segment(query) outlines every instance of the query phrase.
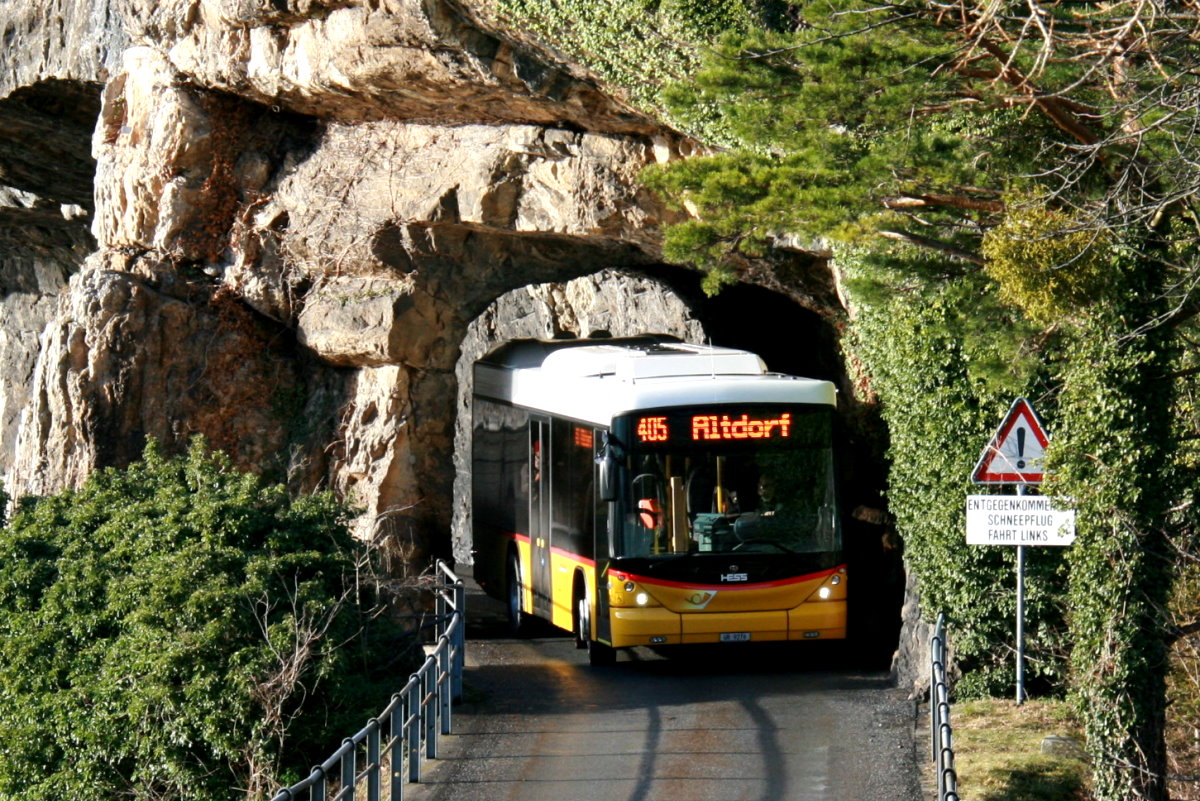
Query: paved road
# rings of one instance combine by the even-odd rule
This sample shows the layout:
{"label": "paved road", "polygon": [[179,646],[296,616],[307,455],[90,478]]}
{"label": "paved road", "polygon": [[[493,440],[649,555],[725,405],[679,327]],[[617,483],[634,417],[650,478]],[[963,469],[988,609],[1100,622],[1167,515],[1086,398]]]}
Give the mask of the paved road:
{"label": "paved road", "polygon": [[882,801],[918,801],[921,797],[915,763],[913,705],[888,686],[886,675],[836,668],[836,655],[806,642],[793,647],[742,647],[734,651],[690,651],[665,658],[643,648],[621,654],[615,667],[592,668],[567,635],[545,626],[524,640],[503,637],[499,607],[473,594],[464,703],[456,707],[455,734],[442,739],[440,759],[426,764],[424,783],[407,787],[406,797],[420,801],[800,801],[834,799]]}

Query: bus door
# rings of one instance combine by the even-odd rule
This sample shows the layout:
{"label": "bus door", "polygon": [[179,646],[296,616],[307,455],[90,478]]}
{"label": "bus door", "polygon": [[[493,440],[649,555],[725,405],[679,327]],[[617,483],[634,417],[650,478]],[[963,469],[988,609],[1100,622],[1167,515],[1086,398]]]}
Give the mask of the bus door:
{"label": "bus door", "polygon": [[546,417],[530,416],[530,494],[529,533],[531,549],[531,572],[530,581],[532,589],[534,613],[549,618],[551,611],[550,520],[551,483],[550,478],[550,421]]}
{"label": "bus door", "polygon": [[609,437],[607,432],[597,431],[594,440],[593,467],[593,486],[598,489],[593,494],[593,523],[594,546],[592,551],[595,561],[593,597],[595,609],[593,617],[596,639],[612,643],[608,582],[608,573],[612,563],[613,526],[617,516],[610,513],[614,503],[603,498],[598,490],[602,483],[600,473],[607,453]]}

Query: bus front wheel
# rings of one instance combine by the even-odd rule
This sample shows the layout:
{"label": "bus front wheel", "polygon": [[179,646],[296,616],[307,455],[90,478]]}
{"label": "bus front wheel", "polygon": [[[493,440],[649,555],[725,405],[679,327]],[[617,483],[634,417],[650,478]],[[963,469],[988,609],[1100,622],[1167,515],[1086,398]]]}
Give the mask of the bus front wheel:
{"label": "bus front wheel", "polygon": [[574,642],[576,649],[586,649],[590,634],[590,614],[586,594],[577,590],[575,604],[575,633]]}
{"label": "bus front wheel", "polygon": [[610,646],[592,639],[590,606],[587,601],[586,594],[582,594],[577,598],[576,605],[577,610],[576,619],[576,647],[587,648],[589,664],[596,666],[606,666],[613,665],[616,660],[616,650]]}

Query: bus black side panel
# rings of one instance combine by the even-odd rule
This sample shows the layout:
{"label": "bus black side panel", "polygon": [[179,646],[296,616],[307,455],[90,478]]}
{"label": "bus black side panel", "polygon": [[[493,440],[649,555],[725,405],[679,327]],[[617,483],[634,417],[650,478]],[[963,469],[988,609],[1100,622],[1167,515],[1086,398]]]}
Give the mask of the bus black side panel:
{"label": "bus black side panel", "polygon": [[608,560],[597,561],[596,574],[596,586],[594,590],[596,602],[595,621],[596,638],[603,642],[612,642],[608,584],[608,569],[610,565]]}
{"label": "bus black side panel", "polygon": [[531,548],[531,578],[534,612],[548,620],[552,611],[552,591],[550,550],[552,546],[550,516],[552,481],[550,470],[552,462],[551,454],[550,421],[540,416],[531,416],[529,424],[529,526],[528,531]]}
{"label": "bus black side panel", "polygon": [[529,501],[527,443],[528,412],[475,397],[473,412],[472,463],[472,518],[475,579],[489,595],[503,599],[505,591],[505,574],[508,546],[515,533],[529,533]]}
{"label": "bus black side panel", "polygon": [[594,557],[593,542],[594,508],[594,449],[595,433],[593,427],[555,418],[552,422],[551,444],[552,518],[551,537],[554,547],[588,560]]}

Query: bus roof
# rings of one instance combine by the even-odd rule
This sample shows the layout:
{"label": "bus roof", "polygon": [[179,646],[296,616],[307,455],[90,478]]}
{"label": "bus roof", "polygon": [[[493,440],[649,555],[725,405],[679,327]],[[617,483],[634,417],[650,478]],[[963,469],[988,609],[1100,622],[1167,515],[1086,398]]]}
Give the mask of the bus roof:
{"label": "bus roof", "polygon": [[607,426],[621,414],[647,409],[722,403],[794,403],[835,405],[836,392],[832,382],[770,373],[759,356],[743,350],[685,343],[663,334],[624,339],[544,341],[522,339],[508,343],[475,364],[474,394],[551,414]]}

